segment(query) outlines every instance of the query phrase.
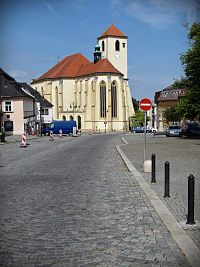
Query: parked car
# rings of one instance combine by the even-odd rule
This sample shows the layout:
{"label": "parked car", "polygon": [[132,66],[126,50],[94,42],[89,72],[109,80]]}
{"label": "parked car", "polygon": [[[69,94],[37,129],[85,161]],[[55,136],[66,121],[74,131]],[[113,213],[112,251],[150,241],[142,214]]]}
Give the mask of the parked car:
{"label": "parked car", "polygon": [[151,131],[154,133],[158,131],[156,128],[151,128]]}
{"label": "parked car", "polygon": [[136,126],[132,127],[132,132],[137,133],[143,133],[144,132],[144,128],[140,126]]}
{"label": "parked car", "polygon": [[[131,131],[135,133],[144,133],[144,127],[139,126],[135,126],[131,128],[133,129]],[[150,128],[146,128],[146,133],[151,133],[152,131],[152,129]]]}
{"label": "parked car", "polygon": [[181,137],[182,135],[182,130],[180,126],[176,125],[170,125],[166,130],[166,135],[167,137],[172,136],[176,136]]}
{"label": "parked car", "polygon": [[200,125],[196,122],[190,122],[188,123],[184,126],[182,128],[182,135],[187,136],[200,136]]}

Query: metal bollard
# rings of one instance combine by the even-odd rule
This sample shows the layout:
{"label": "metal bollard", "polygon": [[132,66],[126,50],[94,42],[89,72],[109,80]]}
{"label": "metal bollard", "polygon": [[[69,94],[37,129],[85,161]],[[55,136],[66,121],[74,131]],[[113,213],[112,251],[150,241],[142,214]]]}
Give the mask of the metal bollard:
{"label": "metal bollard", "polygon": [[156,183],[155,172],[156,174],[156,164],[155,160],[156,162],[156,158],[155,154],[152,154],[152,170],[151,183]]}
{"label": "metal bollard", "polygon": [[164,194],[164,198],[168,198],[170,197],[169,193],[170,177],[170,164],[167,160],[165,163],[165,181]]}
{"label": "metal bollard", "polygon": [[195,224],[194,219],[194,192],[195,182],[195,178],[191,173],[190,176],[188,178],[188,209],[187,222],[185,223],[190,224]]}

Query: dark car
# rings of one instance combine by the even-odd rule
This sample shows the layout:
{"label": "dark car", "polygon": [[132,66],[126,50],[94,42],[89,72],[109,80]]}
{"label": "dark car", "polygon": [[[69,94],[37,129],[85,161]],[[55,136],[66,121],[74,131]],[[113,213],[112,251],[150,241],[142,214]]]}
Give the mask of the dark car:
{"label": "dark car", "polygon": [[137,133],[144,133],[144,128],[140,126],[135,126],[133,127],[132,128],[132,132]]}
{"label": "dark car", "polygon": [[196,122],[190,122],[188,123],[184,126],[182,128],[182,135],[187,136],[191,136],[195,137],[196,136],[200,137],[200,125]]}
{"label": "dark car", "polygon": [[182,130],[180,126],[176,125],[170,125],[166,130],[166,135],[167,137],[172,136],[176,136],[181,137],[182,135]]}

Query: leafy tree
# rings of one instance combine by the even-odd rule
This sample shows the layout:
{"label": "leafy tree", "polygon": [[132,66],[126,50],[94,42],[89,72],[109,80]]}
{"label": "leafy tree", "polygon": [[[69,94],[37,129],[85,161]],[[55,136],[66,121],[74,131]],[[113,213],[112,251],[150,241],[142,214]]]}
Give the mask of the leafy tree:
{"label": "leafy tree", "polygon": [[188,36],[190,43],[190,47],[186,53],[181,55],[181,61],[184,68],[186,78],[183,78],[179,81],[174,82],[175,87],[179,85],[184,86],[188,88],[188,93],[181,100],[177,108],[184,118],[195,120],[194,119],[200,120],[200,23],[194,23],[191,27]]}
{"label": "leafy tree", "polygon": [[167,124],[171,123],[169,122],[175,123],[180,121],[182,117],[180,111],[177,107],[173,107],[166,109],[163,114],[164,117]]}
{"label": "leafy tree", "polygon": [[139,109],[139,105],[138,101],[134,98],[132,96],[132,101],[135,112],[136,111]]}
{"label": "leafy tree", "polygon": [[[143,128],[144,124],[145,112],[142,111],[138,109],[137,111],[136,109],[135,116],[134,114],[131,118],[132,122],[132,126],[142,126]],[[147,123],[150,119],[147,115]]]}

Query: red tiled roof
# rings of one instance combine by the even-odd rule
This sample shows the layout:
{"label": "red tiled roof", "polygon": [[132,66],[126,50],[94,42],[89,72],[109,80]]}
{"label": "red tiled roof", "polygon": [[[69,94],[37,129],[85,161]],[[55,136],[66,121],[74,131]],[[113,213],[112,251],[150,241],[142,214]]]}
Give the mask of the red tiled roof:
{"label": "red tiled roof", "polygon": [[97,73],[110,73],[121,74],[121,72],[116,69],[109,61],[108,59],[102,59],[94,63],[92,62],[82,65],[76,76],[78,77],[83,76],[84,76]]}
{"label": "red tiled roof", "polygon": [[32,83],[40,81],[40,80],[58,78],[62,77],[71,78],[76,77],[76,75],[82,64],[90,63],[91,62],[80,53],[78,53],[66,57],[45,73],[41,76],[32,82]]}
{"label": "red tiled roof", "polygon": [[98,61],[95,63],[91,62],[81,54],[79,53],[80,54],[76,54],[66,57],[60,62],[41,76],[33,81],[32,84],[36,82],[41,81],[47,79],[64,78],[74,78],[78,77],[85,76],[97,73],[108,73],[123,74],[119,71],[110,63],[108,59],[102,59]]}
{"label": "red tiled roof", "polygon": [[120,37],[124,38],[128,38],[128,37],[124,35],[124,33],[120,31],[120,30],[115,27],[116,26],[112,24],[106,31],[101,34],[102,35],[97,38],[100,39],[101,39],[107,36]]}

